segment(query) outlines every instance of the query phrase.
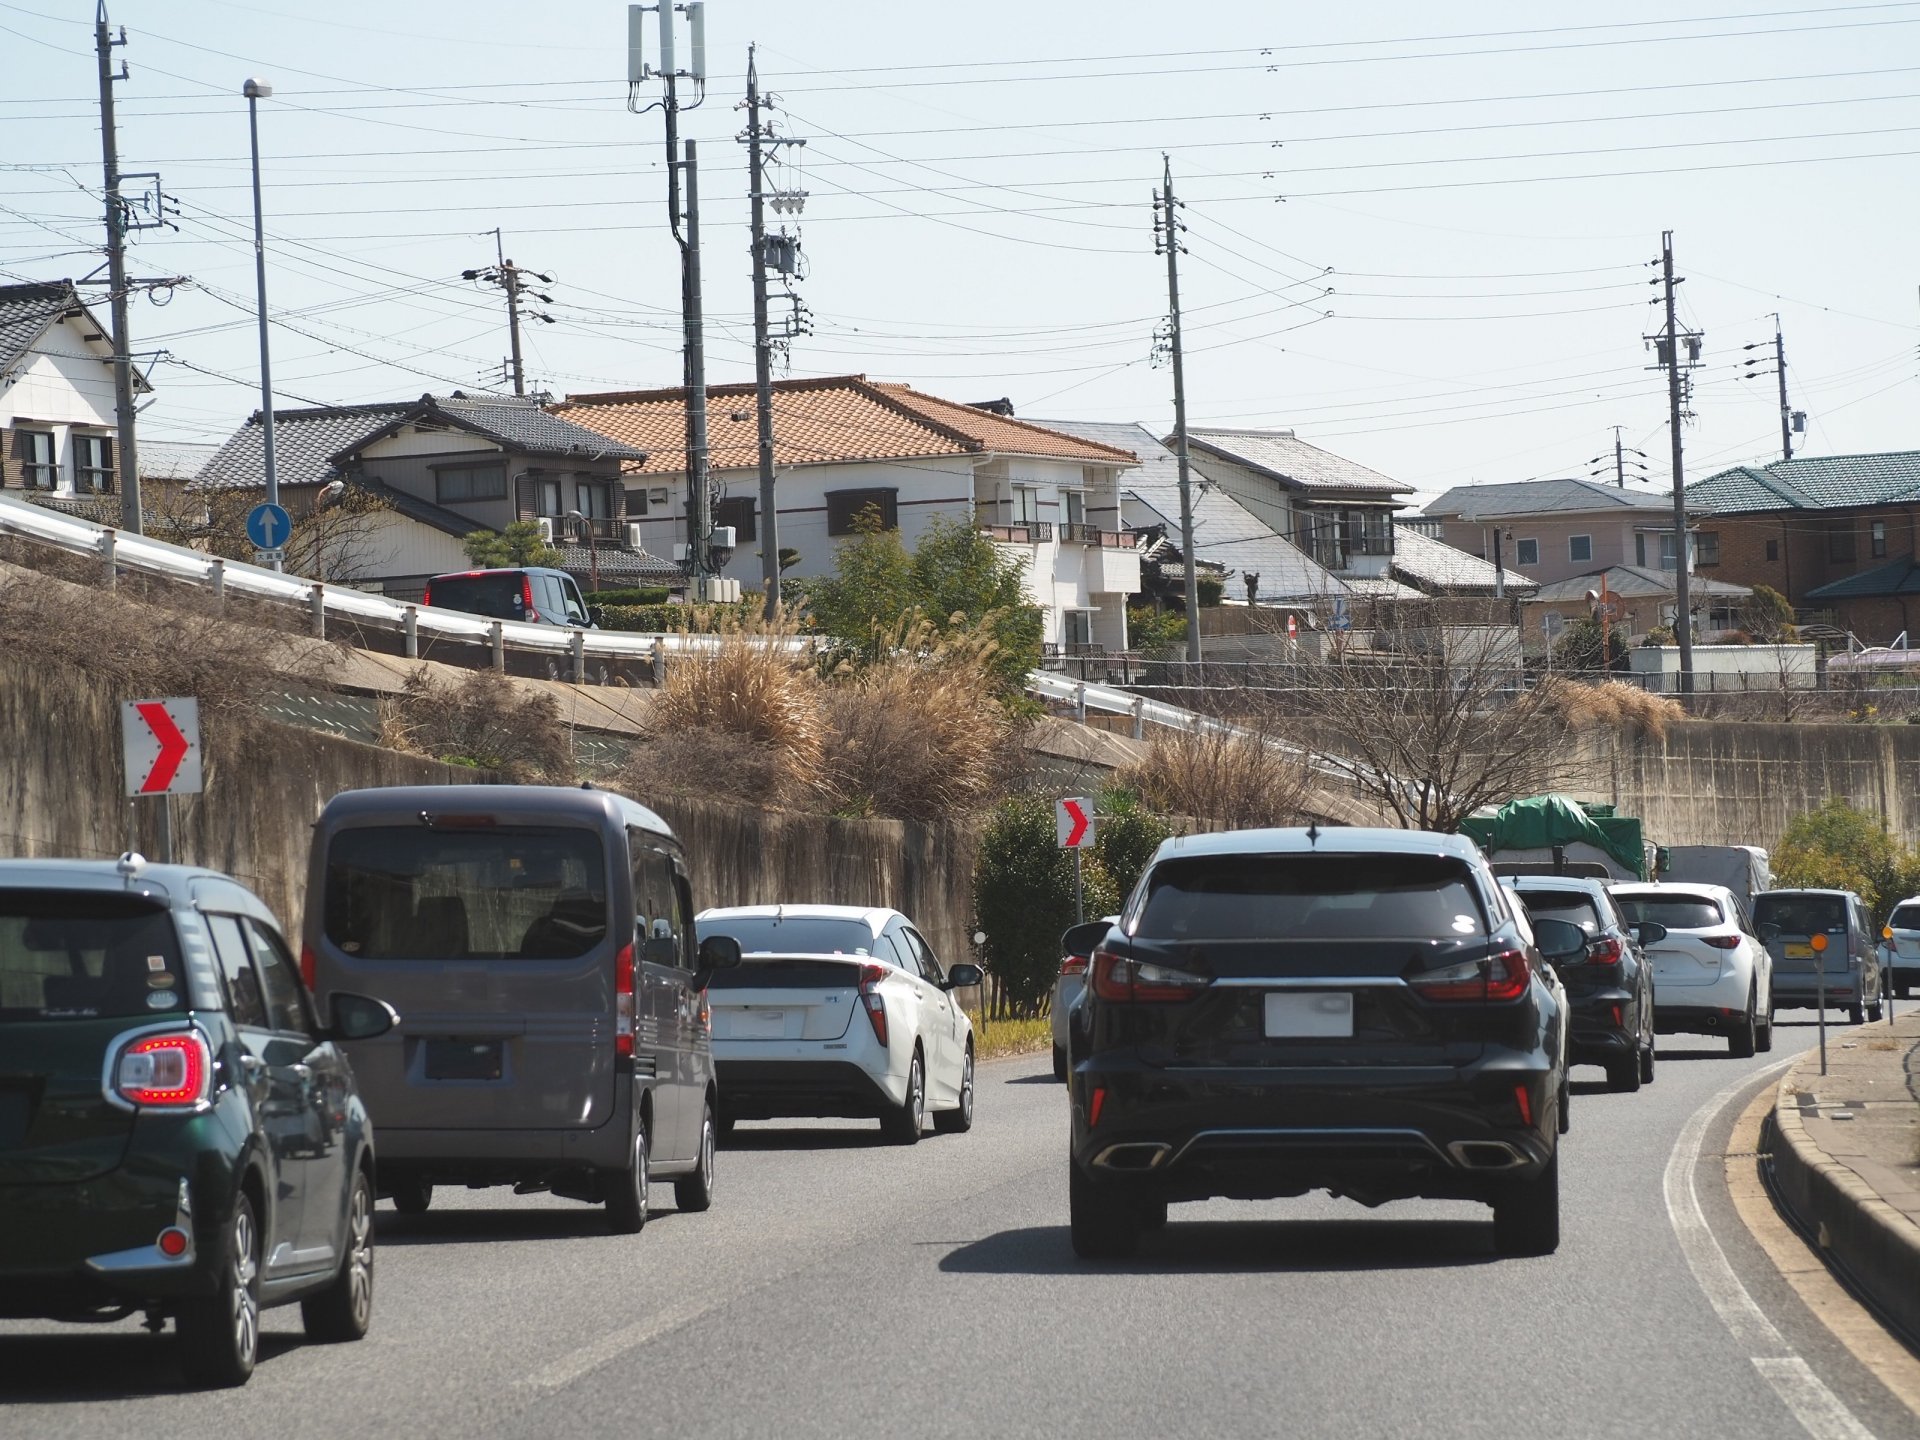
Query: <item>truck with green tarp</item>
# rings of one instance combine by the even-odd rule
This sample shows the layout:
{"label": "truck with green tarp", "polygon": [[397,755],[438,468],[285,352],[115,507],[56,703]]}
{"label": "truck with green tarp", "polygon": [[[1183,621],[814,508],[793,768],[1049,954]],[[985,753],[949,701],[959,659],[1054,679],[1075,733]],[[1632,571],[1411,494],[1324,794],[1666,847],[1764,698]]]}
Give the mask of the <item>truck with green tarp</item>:
{"label": "truck with green tarp", "polygon": [[1498,873],[1559,873],[1586,874],[1617,880],[1646,880],[1649,876],[1648,850],[1639,818],[1619,815],[1611,804],[1579,801],[1561,794],[1543,794],[1480,810],[1462,821],[1459,829],[1481,847]]}

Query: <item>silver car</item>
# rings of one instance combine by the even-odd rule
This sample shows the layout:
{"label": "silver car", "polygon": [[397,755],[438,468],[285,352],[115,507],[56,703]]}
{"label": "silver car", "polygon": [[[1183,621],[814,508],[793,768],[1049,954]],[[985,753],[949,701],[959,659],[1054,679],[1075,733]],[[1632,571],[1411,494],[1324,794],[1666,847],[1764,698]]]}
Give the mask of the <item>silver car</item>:
{"label": "silver car", "polygon": [[1111,916],[1070,927],[1062,936],[1060,969],[1053,988],[1050,1014],[1054,1078],[1065,1083],[1071,1067],[1071,1019],[1084,991],[1090,956],[1110,927],[1118,923],[1119,916]]}

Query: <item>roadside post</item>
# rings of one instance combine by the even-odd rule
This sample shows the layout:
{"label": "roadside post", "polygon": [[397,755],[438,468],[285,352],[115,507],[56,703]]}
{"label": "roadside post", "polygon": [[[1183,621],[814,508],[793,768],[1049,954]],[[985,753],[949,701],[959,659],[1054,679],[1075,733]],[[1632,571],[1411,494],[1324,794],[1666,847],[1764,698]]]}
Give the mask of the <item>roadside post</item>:
{"label": "roadside post", "polygon": [[[983,965],[982,982],[979,988],[980,1000],[981,1033],[983,1040],[988,1032],[990,1009],[989,988]],[[973,933],[972,938],[977,963],[982,963],[984,954],[984,948],[987,938],[985,931],[976,929]]]}
{"label": "roadside post", "polygon": [[173,862],[172,795],[203,793],[203,769],[197,698],[173,698],[121,702],[124,771],[127,796],[158,798],[160,862]]}
{"label": "roadside post", "polygon": [[1059,847],[1072,850],[1074,858],[1074,888],[1075,924],[1084,922],[1082,849],[1092,840],[1094,801],[1084,797],[1068,797],[1056,801],[1056,829]]}
{"label": "roadside post", "polygon": [[1810,937],[1809,944],[1814,953],[1816,968],[1817,1007],[1820,1059],[1820,1072],[1824,1077],[1828,1072],[1828,1064],[1825,1015],[1826,1009],[1824,981],[1824,953],[1828,946],[1827,936],[1823,933],[1816,933]]}

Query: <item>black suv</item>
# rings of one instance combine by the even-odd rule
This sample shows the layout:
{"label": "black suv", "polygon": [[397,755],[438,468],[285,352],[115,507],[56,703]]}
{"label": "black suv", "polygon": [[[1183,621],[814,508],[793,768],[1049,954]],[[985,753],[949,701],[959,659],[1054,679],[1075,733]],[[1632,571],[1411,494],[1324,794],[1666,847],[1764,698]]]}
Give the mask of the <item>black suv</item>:
{"label": "black suv", "polygon": [[1609,1091],[1631,1093],[1654,1081],[1656,1073],[1656,1020],[1654,974],[1641,946],[1666,937],[1666,927],[1650,921],[1642,925],[1628,920],[1603,880],[1583,876],[1530,874],[1503,877],[1502,882],[1517,892],[1531,920],[1559,919],[1578,926],[1587,938],[1584,952],[1556,966],[1570,998],[1570,1061],[1604,1067]]}
{"label": "black suv", "polygon": [[1076,1253],[1091,1259],[1129,1254],[1142,1231],[1165,1223],[1168,1201],[1281,1198],[1323,1189],[1370,1204],[1417,1196],[1476,1199],[1493,1205],[1495,1246],[1505,1254],[1548,1254],[1559,1244],[1557,1143],[1566,1107],[1564,994],[1474,845],[1460,837],[1408,831],[1310,828],[1223,833],[1168,841],[1158,849],[1119,922],[1093,954],[1071,1078],[1070,1232]]}
{"label": "black suv", "polygon": [[143,1311],[153,1330],[172,1317],[189,1377],[216,1386],[244,1383],[256,1364],[261,1308],[300,1300],[307,1334],[321,1340],[358,1340],[370,1325],[373,1275],[372,1139],[349,1065],[334,1040],[384,1033],[397,1019],[382,1002],[339,994],[323,1027],[271,912],[245,888],[210,870],[147,864],[134,854],[116,862],[0,861],[0,1316],[105,1321]]}

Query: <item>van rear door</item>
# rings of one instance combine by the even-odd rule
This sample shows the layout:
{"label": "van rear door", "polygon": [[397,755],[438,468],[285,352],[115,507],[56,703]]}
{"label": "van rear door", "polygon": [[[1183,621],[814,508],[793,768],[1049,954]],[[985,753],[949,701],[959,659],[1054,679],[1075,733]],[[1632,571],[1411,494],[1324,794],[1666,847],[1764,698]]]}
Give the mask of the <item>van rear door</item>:
{"label": "van rear door", "polygon": [[615,950],[624,938],[614,930],[606,843],[598,830],[585,825],[502,823],[512,817],[445,815],[338,829],[327,842],[321,932],[315,958],[320,993],[338,989],[374,995],[393,1005],[404,1019],[394,1033],[348,1047],[369,1115],[378,1129],[591,1129],[607,1122],[615,1100]]}

